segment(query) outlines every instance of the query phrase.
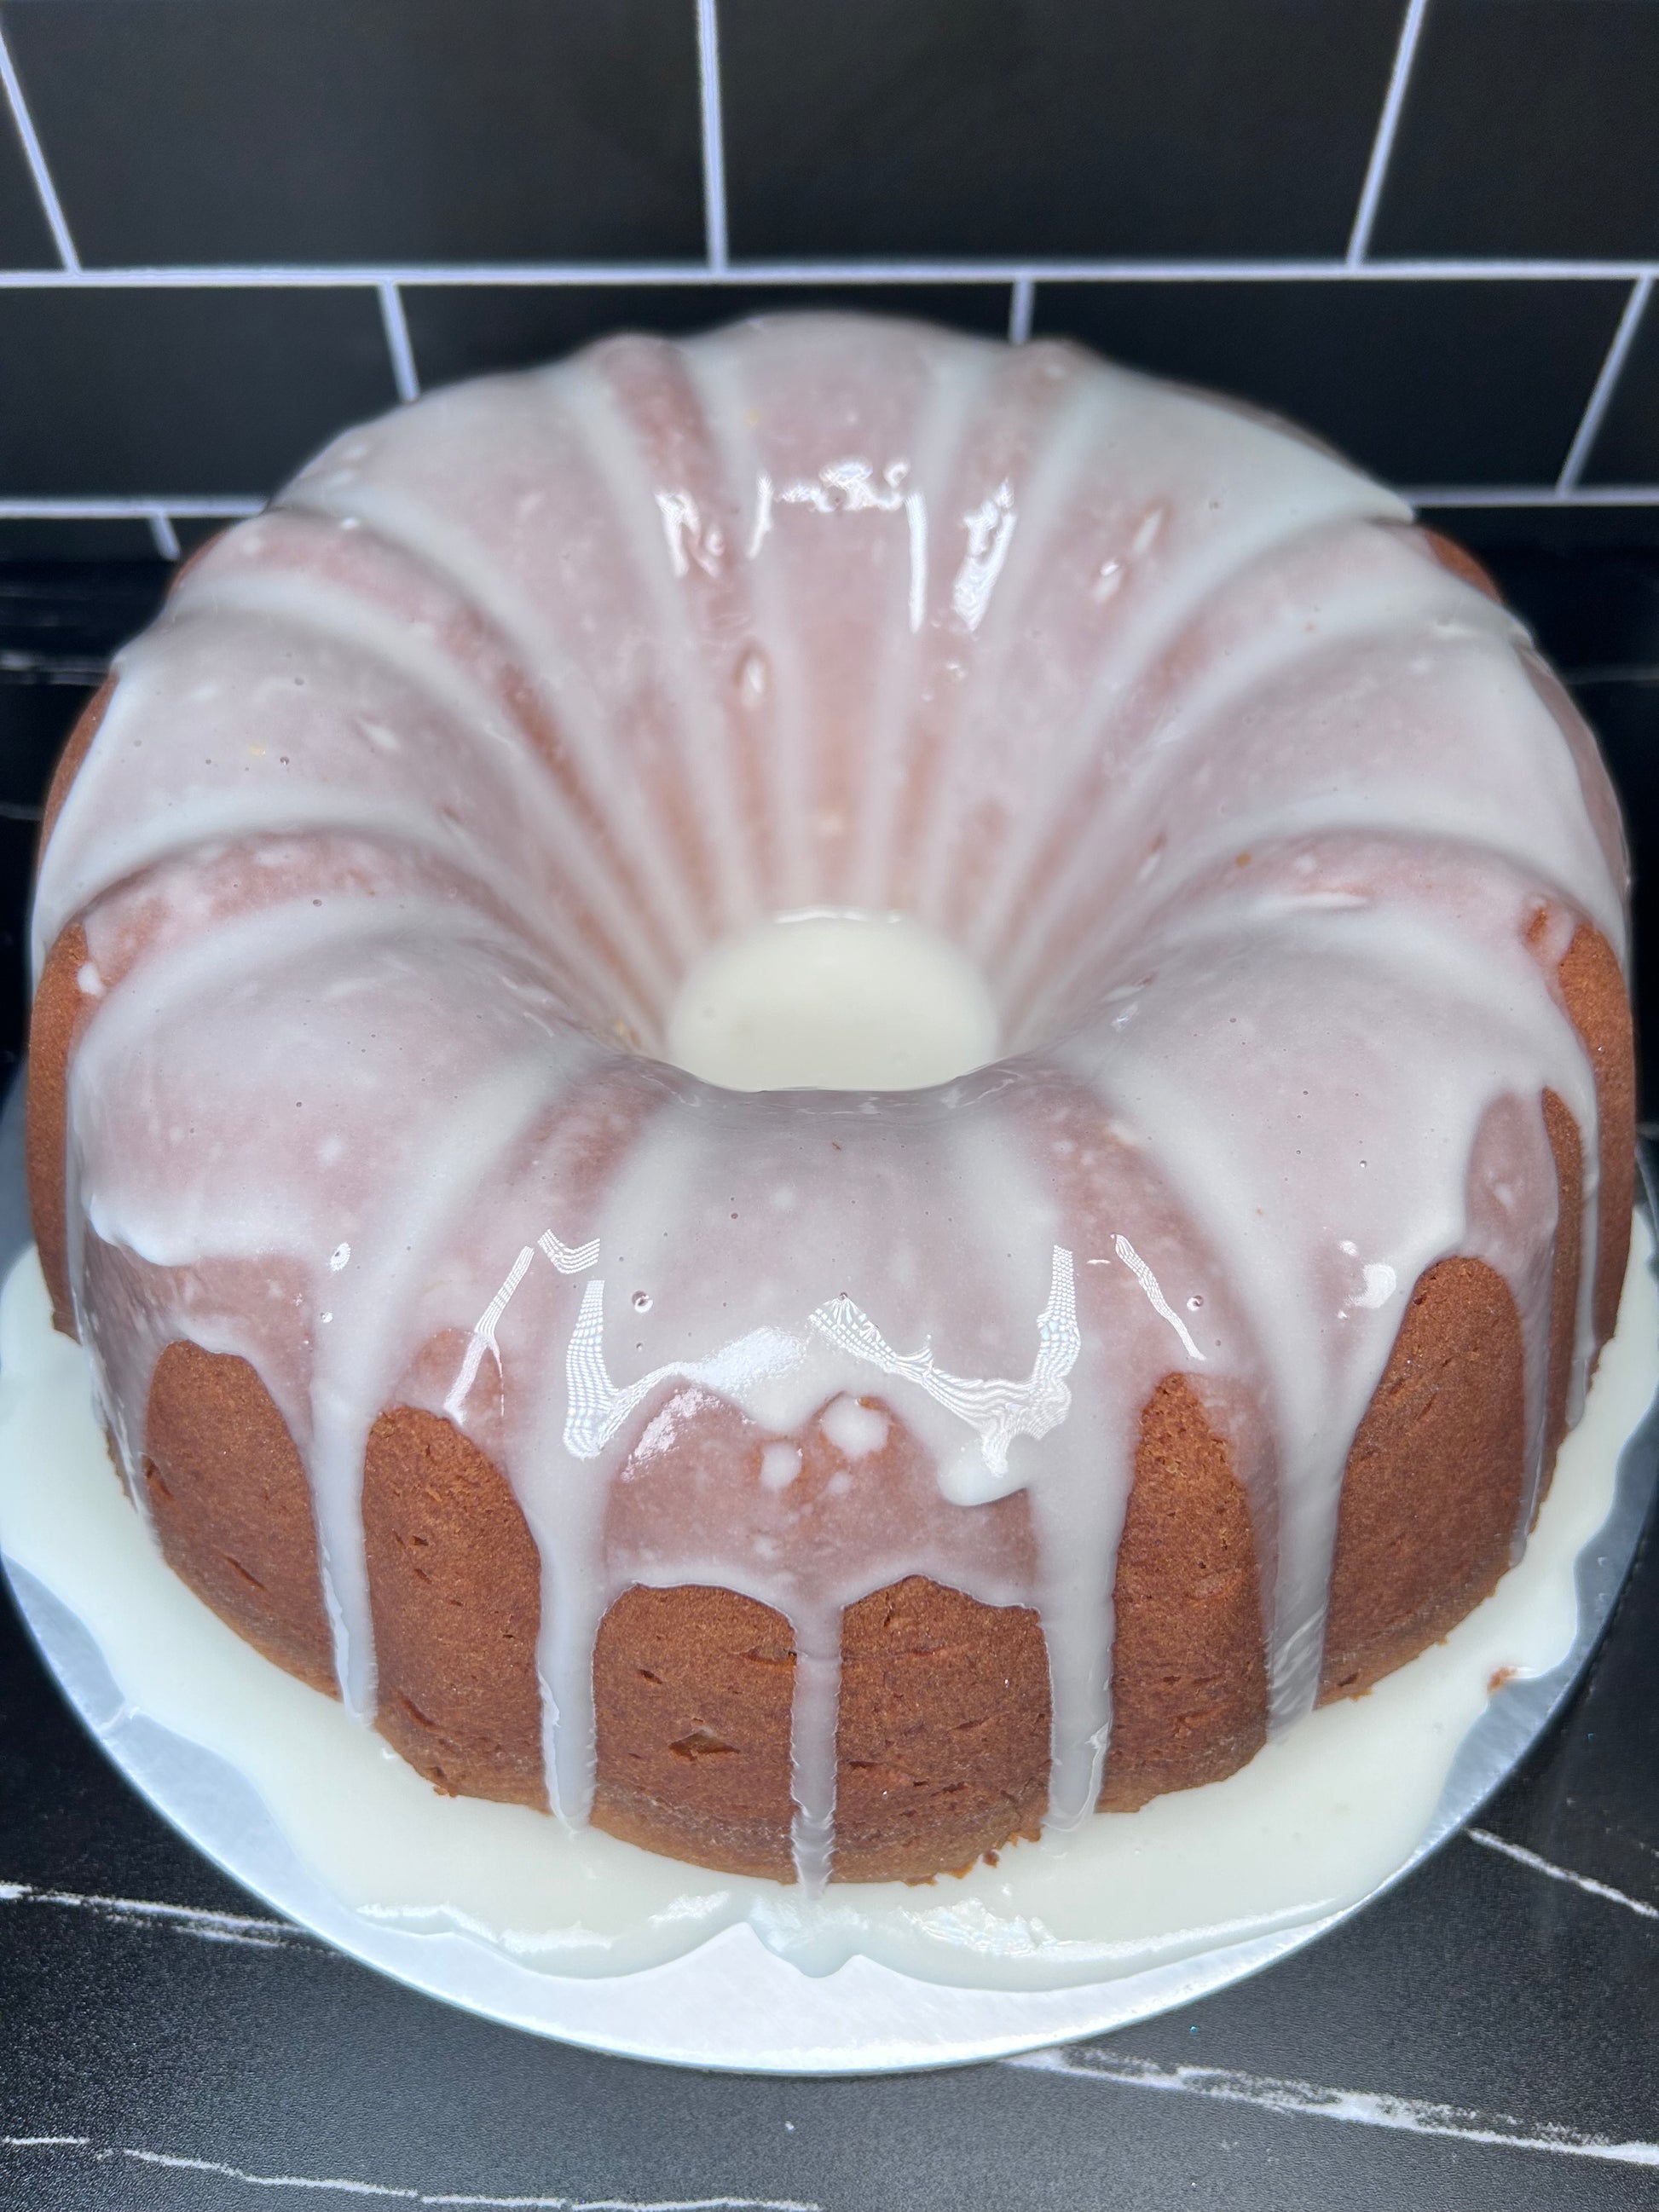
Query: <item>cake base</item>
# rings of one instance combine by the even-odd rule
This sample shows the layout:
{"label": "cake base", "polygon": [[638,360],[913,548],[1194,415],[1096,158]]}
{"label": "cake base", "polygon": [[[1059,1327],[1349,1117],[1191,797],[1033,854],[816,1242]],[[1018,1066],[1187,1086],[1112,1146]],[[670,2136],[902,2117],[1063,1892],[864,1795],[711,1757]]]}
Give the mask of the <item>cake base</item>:
{"label": "cake base", "polygon": [[1655,1485],[1659,1316],[1648,1225],[1639,1217],[1620,1325],[1522,1562],[1452,1636],[1358,1700],[1321,1710],[1229,1780],[1092,1821],[1063,1846],[1020,1844],[962,1880],[843,1887],[813,1903],[776,1884],[708,1874],[514,1807],[441,1798],[333,1703],[260,1660],[164,1568],[111,1473],[79,1348],[53,1332],[35,1256],[25,1254],[0,1297],[0,1546],[25,1616],[66,1693],[118,1765],[167,1818],[244,1885],[338,1948],[426,1991],[509,2023],[618,2054],[707,2067],[821,2074],[961,2063],[1104,2031],[1194,2000],[1307,1943],[1416,1863],[1472,1814],[1541,1731],[1590,1652],[1626,1571]]}

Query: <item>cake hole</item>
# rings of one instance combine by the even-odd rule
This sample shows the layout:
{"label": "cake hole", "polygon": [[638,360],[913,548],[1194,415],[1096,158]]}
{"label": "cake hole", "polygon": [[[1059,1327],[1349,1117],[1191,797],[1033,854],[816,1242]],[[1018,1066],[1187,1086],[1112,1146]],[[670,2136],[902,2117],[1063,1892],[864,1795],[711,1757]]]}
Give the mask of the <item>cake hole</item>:
{"label": "cake hole", "polygon": [[817,911],[771,920],[712,947],[680,986],[667,1024],[667,1057],[686,1072],[720,1088],[750,1091],[776,1090],[901,1091],[945,1083],[995,1059],[1000,1048],[999,1021],[984,980],[964,954],[941,934],[907,916]]}

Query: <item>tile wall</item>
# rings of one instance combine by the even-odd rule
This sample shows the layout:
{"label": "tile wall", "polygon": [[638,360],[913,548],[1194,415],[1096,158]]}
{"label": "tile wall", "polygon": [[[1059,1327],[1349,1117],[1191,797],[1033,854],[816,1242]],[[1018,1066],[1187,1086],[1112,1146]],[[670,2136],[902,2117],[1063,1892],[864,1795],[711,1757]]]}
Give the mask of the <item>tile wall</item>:
{"label": "tile wall", "polygon": [[335,427],[463,373],[538,360],[619,324],[681,331],[778,300],[853,299],[988,329],[1078,334],[1136,363],[1234,389],[1297,415],[1375,469],[1444,505],[1634,507],[1659,501],[1659,7],[1651,0],[0,0],[7,118],[0,117],[0,556],[40,545],[102,553],[109,520],[134,516],[169,554],[180,523],[256,504]]}

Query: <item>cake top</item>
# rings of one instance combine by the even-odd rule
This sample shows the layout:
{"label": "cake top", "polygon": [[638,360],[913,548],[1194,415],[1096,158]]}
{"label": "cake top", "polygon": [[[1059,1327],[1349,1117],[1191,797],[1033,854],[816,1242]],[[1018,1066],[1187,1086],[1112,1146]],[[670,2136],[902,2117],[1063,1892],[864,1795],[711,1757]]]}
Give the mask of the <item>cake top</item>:
{"label": "cake top", "polygon": [[[45,854],[35,915],[37,958],[78,920],[94,1018],[72,1067],[73,1267],[131,1328],[89,1333],[102,1395],[131,1462],[152,1361],[174,1334],[253,1361],[310,1468],[343,1686],[368,1712],[375,1679],[357,1496],[368,1426],[392,1402],[446,1412],[510,1477],[553,1592],[541,1652],[556,1802],[579,1818],[592,1784],[587,1655],[605,1604],[626,1582],[718,1582],[775,1604],[794,1622],[803,1670],[830,1663],[842,1606],[905,1571],[1043,1612],[1054,1692],[1054,1820],[1093,1804],[1108,1729],[1112,1571],[1141,1407],[1170,1371],[1199,1384],[1251,1492],[1267,1575],[1273,1715],[1282,1723],[1313,1698],[1342,1462],[1422,1270],[1449,1252],[1486,1258],[1513,1290],[1529,1348],[1529,1465],[1540,1467],[1554,1167],[1538,1104],[1547,1086],[1593,1131],[1594,1087],[1552,978],[1581,921],[1622,950],[1626,867],[1615,806],[1592,743],[1512,617],[1436,558],[1399,501],[1313,443],[1255,415],[1042,343],[1011,349],[896,322],[814,315],[744,325],[687,344],[620,337],[550,370],[456,386],[337,440],[263,514],[215,542],[133,647]],[[782,916],[899,927],[879,981],[946,1019],[919,1088],[731,1089],[698,1079],[696,1007]],[[798,1860],[808,1875],[827,1853],[833,1719],[798,1747]],[[843,1431],[844,1492],[793,1498],[788,1439],[815,1418]],[[915,1441],[917,1477],[873,1497],[857,1473],[890,1419]],[[693,1432],[726,1439],[706,1462],[667,1448]],[[1575,1389],[1592,1344],[1586,1264]]]}

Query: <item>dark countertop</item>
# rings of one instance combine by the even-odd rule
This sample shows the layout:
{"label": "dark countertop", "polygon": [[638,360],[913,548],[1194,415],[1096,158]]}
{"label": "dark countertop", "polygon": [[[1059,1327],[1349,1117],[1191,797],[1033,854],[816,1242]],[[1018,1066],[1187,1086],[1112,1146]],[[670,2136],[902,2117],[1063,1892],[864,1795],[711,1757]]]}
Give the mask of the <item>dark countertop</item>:
{"label": "dark countertop", "polygon": [[[1017,2212],[1236,2203],[1242,2212],[1437,2212],[1659,2205],[1659,1558],[1649,1536],[1602,1648],[1563,1717],[1480,1819],[1406,1884],[1306,1952],[1191,2009],[1037,2058],[926,2076],[840,2082],[678,2073],[589,2055],[480,2021],[409,1992],[280,1924],[174,1836],[92,1748],[0,1600],[0,2205],[41,2212],[221,2212],[384,2203],[519,2207],[822,2206],[825,2212]],[[1573,532],[1458,517],[1569,677],[1602,736],[1626,798],[1638,860],[1659,852],[1659,554],[1601,525]],[[15,944],[43,775],[112,646],[143,620],[166,579],[161,564],[0,570],[0,927]],[[22,1005],[15,951],[0,945],[0,1048],[15,1053]],[[1638,957],[1654,973],[1659,905],[1640,893]]]}

